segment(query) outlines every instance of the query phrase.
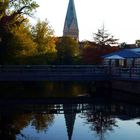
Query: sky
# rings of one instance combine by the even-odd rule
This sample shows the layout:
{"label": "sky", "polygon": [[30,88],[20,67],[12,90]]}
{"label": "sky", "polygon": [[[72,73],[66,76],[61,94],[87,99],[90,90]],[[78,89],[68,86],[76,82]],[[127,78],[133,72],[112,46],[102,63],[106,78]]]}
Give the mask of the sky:
{"label": "sky", "polygon": [[[128,43],[135,43],[135,40],[140,39],[140,0],[74,0],[75,4],[78,22],[79,28],[79,37],[80,41],[84,40],[88,40],[93,41],[93,33],[96,33],[99,28],[104,24],[106,31],[115,37],[119,39],[119,43],[125,42]],[[32,22],[36,22],[34,21],[39,18],[42,20],[46,19],[49,21],[49,25],[54,29],[56,37],[57,36],[62,36],[63,32],[64,22],[68,5],[69,0],[36,0],[37,2],[40,6],[35,14],[35,19],[32,20]]]}

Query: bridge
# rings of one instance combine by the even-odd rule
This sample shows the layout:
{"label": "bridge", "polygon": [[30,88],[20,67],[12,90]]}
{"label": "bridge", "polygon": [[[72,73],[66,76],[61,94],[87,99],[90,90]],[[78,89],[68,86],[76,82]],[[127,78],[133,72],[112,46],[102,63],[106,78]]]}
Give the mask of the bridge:
{"label": "bridge", "polygon": [[102,81],[119,80],[136,81],[140,81],[140,68],[131,67],[129,68],[116,67],[112,67],[100,65],[0,65],[0,81],[76,81],[74,80],[81,81]]}
{"label": "bridge", "polygon": [[49,103],[45,99],[41,100],[32,100],[28,99],[24,100],[23,99],[19,100],[1,100],[0,103],[0,114],[7,114],[20,113],[30,113],[49,114],[71,114],[88,113],[93,114],[93,115],[101,112],[105,115],[108,114],[117,116],[116,115],[116,114],[122,118],[124,118],[124,114],[132,118],[139,117],[140,115],[140,108],[139,104],[131,104],[123,102],[123,103],[117,101],[108,102],[101,100],[97,100],[93,98],[91,103],[91,98],[88,100],[90,101],[89,103],[87,99],[86,101],[80,103],[78,102],[73,102],[73,98],[71,103],[70,99],[66,99],[68,102],[59,101],[59,103],[55,103],[52,101],[56,101],[53,99],[50,100],[53,102]]}

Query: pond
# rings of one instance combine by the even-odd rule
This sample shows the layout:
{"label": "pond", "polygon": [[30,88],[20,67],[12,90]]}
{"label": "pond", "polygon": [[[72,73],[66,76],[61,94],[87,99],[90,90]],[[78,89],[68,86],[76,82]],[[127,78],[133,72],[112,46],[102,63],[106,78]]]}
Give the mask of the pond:
{"label": "pond", "polygon": [[[2,91],[0,103],[0,139],[9,140],[46,140],[44,139],[53,140],[93,140],[140,140],[140,105],[130,100],[124,100],[126,93],[125,94],[121,92],[123,94],[123,98],[113,96],[113,90],[110,94],[110,90],[105,90],[108,92],[103,92],[105,89],[102,90],[102,97],[97,87],[94,83],[76,83],[78,82],[70,83],[53,83],[46,82],[41,84],[35,83],[1,83],[1,91]],[[8,89],[5,89],[7,85]]]}

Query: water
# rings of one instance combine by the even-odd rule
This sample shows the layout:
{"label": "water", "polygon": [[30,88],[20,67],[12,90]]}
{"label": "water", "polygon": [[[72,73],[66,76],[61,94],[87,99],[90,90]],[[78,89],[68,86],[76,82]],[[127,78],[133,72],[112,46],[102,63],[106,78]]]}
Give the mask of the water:
{"label": "water", "polygon": [[3,139],[10,140],[45,140],[43,139],[56,140],[60,139],[63,140],[71,140],[69,139],[76,140],[93,140],[91,139],[100,140],[119,140],[123,139],[132,140],[140,140],[140,106],[136,106],[127,104],[115,103],[117,104],[103,104],[97,103],[95,104],[38,104],[40,105],[34,104],[23,105],[19,104],[15,109],[14,104],[10,109],[6,106],[4,110],[1,109],[0,122],[0,139],[5,138]]}
{"label": "water", "polygon": [[[0,140],[65,140],[128,140],[140,140],[140,105],[132,101],[134,100],[124,100],[127,93],[123,94],[123,98],[112,96],[115,94],[105,94],[106,92],[101,96],[101,94],[97,94],[98,90],[97,87],[91,88],[94,84],[84,83],[45,83],[40,85],[36,84],[36,88],[35,89],[31,88],[35,86],[34,84],[25,83],[18,86],[1,83],[2,87],[1,90],[4,91],[6,85],[10,88],[9,92],[11,92],[13,96],[9,96],[8,90],[7,88],[6,95],[2,94],[2,98],[0,102]],[[18,94],[22,94],[20,96],[16,97]],[[39,92],[40,90],[40,94],[36,96]],[[68,95],[64,95],[67,93]],[[59,93],[59,95],[56,94]]]}

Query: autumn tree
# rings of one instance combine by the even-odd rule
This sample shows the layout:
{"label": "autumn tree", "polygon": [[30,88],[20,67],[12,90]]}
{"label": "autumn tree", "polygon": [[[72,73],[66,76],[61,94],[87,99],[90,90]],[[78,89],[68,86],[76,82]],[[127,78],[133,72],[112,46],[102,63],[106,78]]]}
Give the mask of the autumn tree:
{"label": "autumn tree", "polygon": [[82,60],[84,64],[101,64],[102,62],[102,58],[101,56],[105,54],[110,53],[119,49],[117,48],[119,47],[115,46],[109,47],[111,46],[102,47],[98,44],[97,44],[94,42],[85,42],[82,44],[84,44],[81,50],[82,50],[81,52]]}
{"label": "autumn tree", "polygon": [[87,64],[101,64],[102,60],[102,57],[101,56],[114,51],[118,50],[118,46],[117,43],[118,39],[114,39],[114,37],[108,33],[107,32],[104,27],[104,26],[100,29],[98,29],[98,32],[94,34],[94,42],[89,42],[84,45],[87,46],[83,48],[82,53],[82,58],[84,63]]}
{"label": "autumn tree", "polygon": [[0,20],[1,30],[2,28],[1,32],[3,30],[8,31],[9,29],[9,27],[11,27],[15,25],[19,25],[26,19],[19,20],[20,17],[24,15],[32,16],[34,14],[32,13],[38,6],[38,4],[33,0],[3,0],[3,2],[0,2],[0,14],[1,12]]}
{"label": "autumn tree", "polygon": [[32,27],[31,31],[34,42],[37,44],[37,57],[39,57],[43,59],[44,60],[39,59],[43,62],[43,61],[48,62],[53,62],[56,57],[56,51],[57,53],[56,46],[56,38],[54,36],[53,32],[54,32],[50,26],[49,25],[47,20],[43,21],[41,21],[39,20],[36,25]]}
{"label": "autumn tree", "polygon": [[98,62],[98,53],[96,49],[97,46],[96,43],[87,41],[82,42],[83,46],[82,45],[81,52],[82,60],[84,64],[97,64]]}
{"label": "autumn tree", "polygon": [[70,37],[61,37],[63,38],[59,38],[56,44],[57,54],[57,63],[60,64],[74,64],[74,61],[77,60],[75,59],[79,57],[79,49],[77,41]]}
{"label": "autumn tree", "polygon": [[84,48],[82,52],[83,63],[86,64],[100,64],[101,60],[100,62],[99,51],[99,50],[95,48],[90,46],[91,47]]}
{"label": "autumn tree", "polygon": [[13,37],[11,31],[13,28],[18,27],[26,20],[25,15],[31,16],[33,15],[33,11],[38,7],[38,4],[33,0],[2,0],[4,1],[0,2],[0,35],[0,63],[3,64],[5,60],[5,54],[7,54],[7,44],[12,37]]}
{"label": "autumn tree", "polygon": [[32,36],[30,32],[30,26],[27,20],[26,23],[25,21],[23,25],[23,23],[19,26],[15,26],[15,27],[11,29],[11,38],[10,38],[8,43],[7,44],[7,52],[4,57],[6,62],[4,63],[13,64],[27,64],[27,59],[29,59],[31,57],[35,56],[37,53],[37,44],[33,41]]}

